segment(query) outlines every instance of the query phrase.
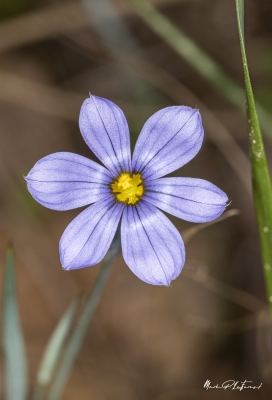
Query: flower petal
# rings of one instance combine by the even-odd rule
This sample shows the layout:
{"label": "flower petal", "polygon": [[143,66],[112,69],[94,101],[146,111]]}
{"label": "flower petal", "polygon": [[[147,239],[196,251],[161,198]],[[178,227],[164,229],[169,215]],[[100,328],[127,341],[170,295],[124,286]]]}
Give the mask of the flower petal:
{"label": "flower petal", "polygon": [[191,160],[198,152],[202,144],[204,134],[202,124],[201,117],[198,110],[183,106],[175,106],[165,108],[157,112],[147,120],[140,134],[134,150],[132,161],[132,169],[137,172],[142,172],[144,180],[148,178],[153,179],[166,175],[179,168]]}
{"label": "flower petal", "polygon": [[92,205],[79,214],[68,226],[65,230],[60,240],[60,257],[62,266],[66,270],[76,269],[94,265],[101,261],[108,250],[118,226],[124,206],[120,203],[116,203],[110,195],[109,197]]}
{"label": "flower petal", "polygon": [[205,180],[190,178],[163,178],[146,182],[145,200],[165,211],[173,215],[188,221],[198,223],[212,221],[221,215],[226,208],[228,197],[223,191],[213,184]]}
{"label": "flower petal", "polygon": [[129,130],[126,119],[121,109],[109,100],[91,95],[90,98],[85,100],[81,108],[79,120],[79,126],[83,137],[87,144],[93,152],[110,171],[117,177],[122,171],[129,172],[131,171],[131,160],[130,141]]}
{"label": "flower petal", "polygon": [[29,173],[26,178],[28,189],[36,201],[49,208],[62,211],[80,207],[98,201],[106,196],[110,193],[109,184],[112,180],[111,174],[102,166],[82,156],[76,154],[65,152],[54,153],[43,158],[36,163]]}
{"label": "flower petal", "polygon": [[150,204],[141,201],[136,207],[132,206],[128,206],[124,210],[121,223],[121,237],[123,257],[125,261],[133,273],[139,278],[145,282],[155,285],[170,285],[171,280],[175,279],[180,273],[184,264],[185,258],[185,251],[182,239],[178,231],[166,216],[159,210]]}

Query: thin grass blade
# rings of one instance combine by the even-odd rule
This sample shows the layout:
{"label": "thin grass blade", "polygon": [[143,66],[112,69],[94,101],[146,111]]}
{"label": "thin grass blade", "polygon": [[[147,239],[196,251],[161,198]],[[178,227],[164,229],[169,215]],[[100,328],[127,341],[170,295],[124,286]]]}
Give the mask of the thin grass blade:
{"label": "thin grass blade", "polygon": [[3,297],[3,322],[2,326],[3,332],[3,343],[5,359],[6,385],[6,400],[26,400],[28,383],[27,376],[27,364],[24,340],[21,325],[19,313],[16,287],[15,280],[15,270],[13,249],[8,247],[7,251],[5,265]]}
{"label": "thin grass blade", "polygon": [[255,105],[254,96],[251,84],[246,54],[244,36],[244,0],[236,0],[236,7],[238,27],[244,73],[246,93],[248,126],[249,142],[252,170],[253,194],[258,224],[261,247],[266,285],[270,309],[272,314],[272,196],[271,183],[266,159],[260,127]]}
{"label": "thin grass blade", "polygon": [[117,233],[106,256],[96,281],[91,291],[86,304],[80,316],[69,343],[68,344],[56,376],[48,395],[47,400],[59,400],[61,397],[70,376],[75,361],[80,349],[89,325],[99,301],[110,271],[110,269],[116,257],[120,250],[120,233]]}
{"label": "thin grass blade", "polygon": [[[148,25],[152,29],[175,51],[182,57],[202,76],[208,81],[225,97],[233,104],[244,112],[244,90],[237,84],[233,80],[228,74],[191,39],[179,28],[178,28],[166,17],[161,13],[150,3],[146,0],[125,0],[131,4],[137,13]],[[257,107],[261,122],[266,134],[272,139],[272,117],[259,103]]]}
{"label": "thin grass blade", "polygon": [[233,216],[236,216],[240,214],[240,210],[236,209],[230,209],[232,210],[225,211],[220,217],[213,221],[205,223],[195,225],[183,231],[181,231],[181,234],[185,244],[200,231],[210,226],[218,223]]}
{"label": "thin grass blade", "polygon": [[73,320],[80,301],[81,295],[77,295],[72,302],[70,306],[64,314],[57,325],[49,341],[44,353],[38,372],[37,381],[32,400],[39,400],[44,398],[44,394],[46,389],[51,382],[56,366],[60,358],[64,345],[66,339],[70,331]]}

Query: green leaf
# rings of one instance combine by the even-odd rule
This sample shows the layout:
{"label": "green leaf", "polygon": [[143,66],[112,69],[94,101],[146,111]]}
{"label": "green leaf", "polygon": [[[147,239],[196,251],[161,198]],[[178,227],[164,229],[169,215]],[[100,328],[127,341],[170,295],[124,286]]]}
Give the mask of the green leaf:
{"label": "green leaf", "polygon": [[[242,88],[234,82],[232,78],[210,57],[190,38],[179,28],[178,28],[166,17],[162,14],[150,3],[146,0],[125,0],[132,5],[134,9],[139,15],[148,25],[153,30],[175,51],[182,57],[202,76],[208,81],[225,97],[234,105],[238,108],[244,111],[244,92]],[[270,139],[272,138],[272,117],[262,106],[258,104],[258,112],[260,116],[262,125]]]}
{"label": "green leaf", "polygon": [[252,171],[253,193],[258,225],[264,269],[267,291],[271,313],[272,313],[272,195],[271,184],[263,143],[262,136],[260,128],[250,79],[245,48],[244,33],[244,0],[236,0],[236,7],[238,26],[245,82],[247,106],[246,108],[248,121],[249,144],[251,157]]}
{"label": "green leaf", "polygon": [[6,385],[6,396],[7,400],[25,400],[27,396],[27,365],[24,342],[19,315],[16,289],[15,282],[15,273],[13,249],[9,248],[8,247],[6,256],[4,282],[3,299],[3,343],[5,359]]}
{"label": "green leaf", "polygon": [[60,399],[67,383],[74,364],[81,347],[89,325],[97,306],[108,277],[111,267],[120,250],[120,234],[118,231],[106,256],[95,283],[90,293],[85,306],[79,319],[66,349],[54,382],[48,395],[47,400],[56,400]]}
{"label": "green leaf", "polygon": [[34,388],[33,400],[43,399],[45,391],[48,386],[51,382],[54,371],[57,364],[60,358],[61,353],[63,349],[64,344],[71,327],[81,296],[77,295],[68,309],[64,314],[60,320],[52,335],[46,348],[38,371],[37,382],[35,389]]}

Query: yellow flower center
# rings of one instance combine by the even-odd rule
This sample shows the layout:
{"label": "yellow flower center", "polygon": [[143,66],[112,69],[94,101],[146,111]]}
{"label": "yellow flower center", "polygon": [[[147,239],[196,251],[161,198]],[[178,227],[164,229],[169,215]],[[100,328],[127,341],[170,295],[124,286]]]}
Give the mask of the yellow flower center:
{"label": "yellow flower center", "polygon": [[134,205],[139,201],[142,196],[144,192],[143,182],[141,178],[141,174],[135,174],[131,175],[127,173],[121,173],[118,179],[113,182],[110,186],[112,191],[115,195],[118,201],[123,202]]}

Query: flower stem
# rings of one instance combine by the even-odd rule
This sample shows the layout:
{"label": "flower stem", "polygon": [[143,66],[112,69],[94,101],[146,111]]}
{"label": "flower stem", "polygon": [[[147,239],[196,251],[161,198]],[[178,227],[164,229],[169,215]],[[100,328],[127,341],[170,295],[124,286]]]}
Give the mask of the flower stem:
{"label": "flower stem", "polygon": [[81,315],[80,316],[69,343],[68,344],[55,379],[47,397],[47,400],[59,400],[64,390],[77,356],[79,352],[86,333],[90,322],[96,309],[109,274],[111,266],[112,266],[114,261],[120,250],[120,233],[118,231],[106,256],[96,281],[90,293],[86,304]]}

